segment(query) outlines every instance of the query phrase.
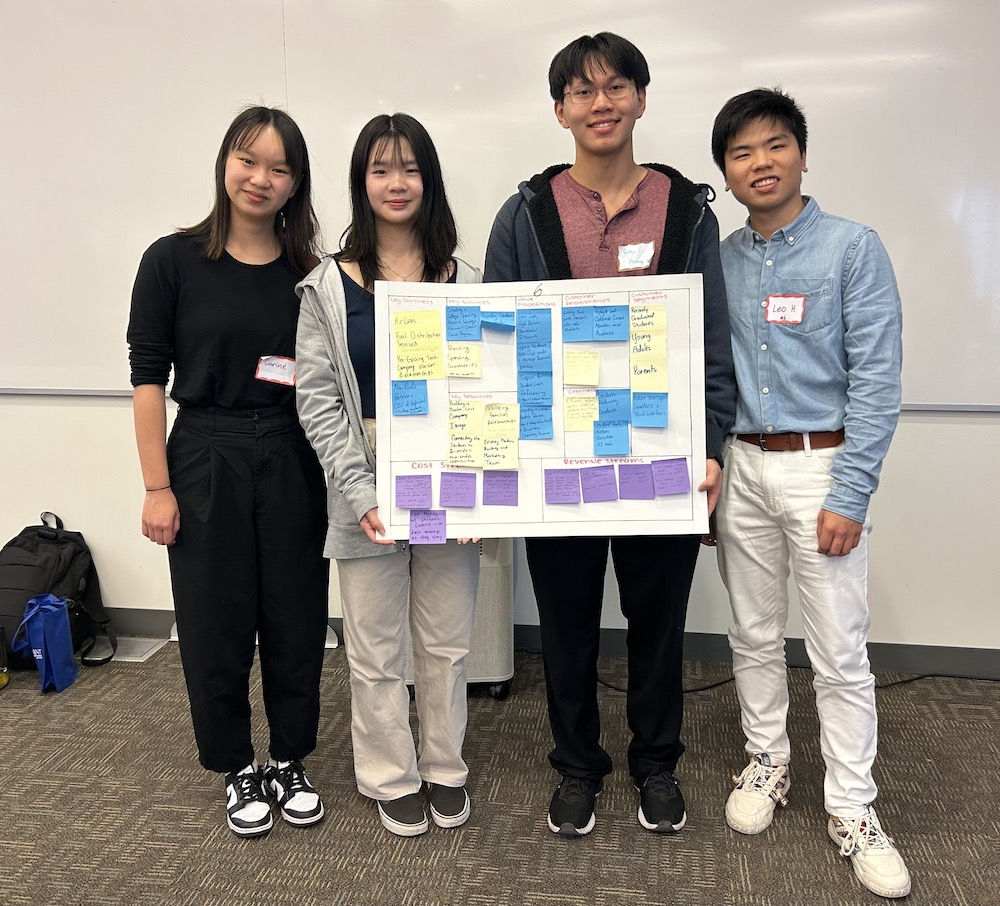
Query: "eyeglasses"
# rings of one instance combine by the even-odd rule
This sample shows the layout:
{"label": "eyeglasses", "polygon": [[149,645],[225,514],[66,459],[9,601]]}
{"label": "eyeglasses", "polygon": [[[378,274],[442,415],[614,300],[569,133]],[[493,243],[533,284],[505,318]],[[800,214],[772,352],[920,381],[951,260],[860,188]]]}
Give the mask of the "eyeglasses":
{"label": "eyeglasses", "polygon": [[613,101],[624,99],[630,96],[634,87],[632,81],[625,79],[616,79],[602,87],[589,85],[574,88],[564,93],[563,97],[569,97],[572,103],[580,105],[593,103],[599,93],[603,92],[607,99]]}

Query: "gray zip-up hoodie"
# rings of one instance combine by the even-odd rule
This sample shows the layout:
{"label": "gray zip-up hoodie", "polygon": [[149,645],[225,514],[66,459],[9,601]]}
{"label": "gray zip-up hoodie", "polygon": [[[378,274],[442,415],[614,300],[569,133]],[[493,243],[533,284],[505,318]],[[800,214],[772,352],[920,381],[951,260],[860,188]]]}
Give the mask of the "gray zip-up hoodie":
{"label": "gray zip-up hoodie", "polygon": [[[346,300],[340,269],[333,257],[327,257],[295,288],[301,300],[296,339],[296,405],[300,422],[327,475],[328,529],[324,554],[331,559],[347,559],[392,553],[397,549],[391,545],[377,545],[371,542],[360,525],[361,518],[377,504],[375,476],[376,458],[364,432],[360,391],[348,351]],[[455,257],[457,283],[482,283],[482,272]]]}

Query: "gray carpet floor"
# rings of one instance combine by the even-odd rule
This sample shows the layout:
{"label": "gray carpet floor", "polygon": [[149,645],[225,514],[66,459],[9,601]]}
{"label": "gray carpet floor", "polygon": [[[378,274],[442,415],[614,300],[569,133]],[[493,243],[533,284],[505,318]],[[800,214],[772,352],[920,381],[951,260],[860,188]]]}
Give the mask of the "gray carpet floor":
{"label": "gray carpet floor", "polygon": [[[597,827],[588,837],[569,840],[548,833],[544,815],[556,779],[545,759],[550,745],[540,658],[519,651],[512,695],[504,701],[472,696],[466,749],[474,811],[466,827],[402,840],[383,832],[372,804],[356,792],[351,764],[348,672],[342,648],[326,653],[319,749],[305,762],[311,779],[324,795],[328,816],[314,829],[297,829],[278,821],[272,834],[259,840],[240,841],[225,828],[222,780],[198,767],[176,645],[170,643],[144,664],[122,663],[82,670],[76,684],[60,694],[39,694],[35,674],[17,673],[0,695],[0,899],[2,906],[166,906],[333,906],[619,906],[623,904],[742,906],[851,906],[881,902],[863,889],[826,835],[817,724],[808,670],[790,670],[794,783],[789,802],[764,834],[750,839],[728,830],[722,814],[731,774],[745,765],[733,684],[686,696],[685,739],[688,749],[677,772],[688,803],[689,825],[673,838],[647,833],[635,821],[636,797],[624,767],[626,736],[623,694],[601,687],[604,740],[617,765],[598,802]],[[930,678],[878,691],[881,745],[876,770],[882,821],[899,844],[913,875],[912,906],[996,906],[1000,901],[1000,704],[994,682]],[[688,688],[726,678],[728,665],[690,662],[684,668]],[[601,659],[602,676],[617,685],[626,684],[624,660]],[[266,729],[258,720],[259,755],[266,757]],[[258,673],[252,691],[260,716]],[[900,678],[880,674],[880,684]]]}

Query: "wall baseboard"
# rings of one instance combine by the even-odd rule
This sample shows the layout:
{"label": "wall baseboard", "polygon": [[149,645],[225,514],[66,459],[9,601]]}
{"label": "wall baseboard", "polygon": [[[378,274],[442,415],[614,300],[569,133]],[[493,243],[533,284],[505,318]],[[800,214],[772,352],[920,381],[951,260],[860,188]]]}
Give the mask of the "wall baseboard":
{"label": "wall baseboard", "polygon": [[[912,674],[939,674],[972,678],[1000,680],[1000,651],[993,649],[967,648],[886,643],[869,643],[869,654],[873,671]],[[168,637],[174,620],[174,611],[119,608],[107,608],[118,634],[158,637]],[[690,632],[685,634],[685,655],[687,659],[713,662],[730,662],[728,639],[723,634]],[[607,656],[624,656],[626,652],[625,629],[601,629],[601,654]],[[539,651],[541,646],[539,628],[535,625],[514,625],[514,643],[516,648]],[[786,639],[786,660],[790,667],[809,667],[809,662],[802,639]],[[343,639],[342,619],[330,618],[330,624]]]}

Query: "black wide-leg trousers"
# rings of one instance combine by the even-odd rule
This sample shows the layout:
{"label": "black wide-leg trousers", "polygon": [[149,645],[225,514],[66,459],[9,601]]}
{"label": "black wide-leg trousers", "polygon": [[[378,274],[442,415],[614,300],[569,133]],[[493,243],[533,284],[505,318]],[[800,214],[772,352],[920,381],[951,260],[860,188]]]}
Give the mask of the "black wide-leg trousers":
{"label": "black wide-leg trousers", "polygon": [[327,627],[329,562],[322,556],[327,525],[324,475],[291,407],[254,410],[190,409],[179,410],[167,447],[170,480],[180,509],[180,530],[168,553],[180,650],[200,760],[209,771],[227,772],[241,769],[254,759],[248,682],[258,639],[263,699],[270,733],[269,752],[277,760],[301,759],[315,749],[319,716],[319,688]]}

